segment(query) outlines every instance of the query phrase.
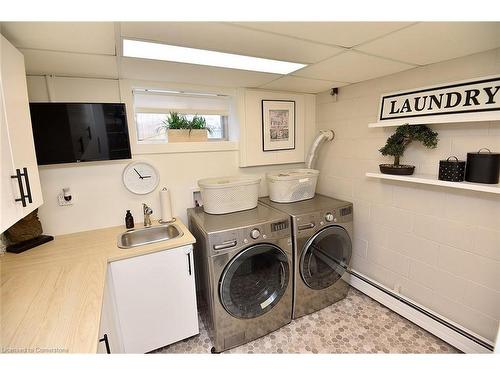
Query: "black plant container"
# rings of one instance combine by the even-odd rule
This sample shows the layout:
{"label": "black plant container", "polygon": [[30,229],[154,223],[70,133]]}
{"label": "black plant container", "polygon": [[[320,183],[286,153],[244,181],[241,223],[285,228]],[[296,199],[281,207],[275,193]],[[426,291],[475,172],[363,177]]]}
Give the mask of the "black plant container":
{"label": "black plant container", "polygon": [[[450,156],[445,160],[440,160],[439,165],[439,170],[438,179],[446,181],[459,182],[464,181],[466,162],[458,160],[458,158],[454,156]],[[453,158],[456,160],[449,160]]]}
{"label": "black plant container", "polygon": [[[498,184],[500,171],[500,153],[493,153],[488,149],[483,148],[477,152],[471,153],[467,153],[467,161],[465,177],[465,181],[473,182],[491,184]],[[481,150],[486,150],[489,152],[482,153]]]}
{"label": "black plant container", "polygon": [[415,166],[411,165],[404,165],[384,164],[380,164],[379,166],[381,173],[385,174],[400,175],[410,175],[414,174]]}

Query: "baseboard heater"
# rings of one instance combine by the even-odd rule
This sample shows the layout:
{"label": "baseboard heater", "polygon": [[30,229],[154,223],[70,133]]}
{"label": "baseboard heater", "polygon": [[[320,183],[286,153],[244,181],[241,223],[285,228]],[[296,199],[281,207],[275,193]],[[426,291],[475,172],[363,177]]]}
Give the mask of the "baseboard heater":
{"label": "baseboard heater", "polygon": [[[349,283],[350,285],[416,324],[452,345],[458,349],[466,353],[492,353],[494,348],[493,344],[482,338],[476,336],[464,329],[423,308],[417,304],[407,299],[365,276],[351,269],[347,271],[351,276]],[[386,297],[391,297],[397,301],[392,300]]]}

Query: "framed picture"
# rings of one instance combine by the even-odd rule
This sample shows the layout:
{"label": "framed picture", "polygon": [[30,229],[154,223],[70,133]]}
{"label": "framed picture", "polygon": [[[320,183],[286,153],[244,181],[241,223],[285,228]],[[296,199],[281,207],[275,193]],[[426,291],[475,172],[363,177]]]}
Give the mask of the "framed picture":
{"label": "framed picture", "polygon": [[262,100],[262,141],[263,151],[275,151],[295,149],[295,101],[281,100]]}

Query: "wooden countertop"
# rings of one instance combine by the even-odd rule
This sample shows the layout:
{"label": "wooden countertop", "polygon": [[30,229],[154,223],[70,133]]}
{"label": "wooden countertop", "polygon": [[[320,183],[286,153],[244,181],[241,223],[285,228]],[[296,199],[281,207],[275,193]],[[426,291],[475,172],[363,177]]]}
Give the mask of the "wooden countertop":
{"label": "wooden countertop", "polygon": [[96,353],[103,295],[106,278],[107,264],[110,262],[195,243],[195,238],[178,218],[175,223],[183,232],[182,236],[171,240],[127,249],[117,248],[117,236],[126,230],[121,226],[58,236],[55,240],[20,254],[7,253],[0,257],[1,290],[0,309],[0,351],[4,353],[15,352],[26,352],[30,353],[57,352]]}

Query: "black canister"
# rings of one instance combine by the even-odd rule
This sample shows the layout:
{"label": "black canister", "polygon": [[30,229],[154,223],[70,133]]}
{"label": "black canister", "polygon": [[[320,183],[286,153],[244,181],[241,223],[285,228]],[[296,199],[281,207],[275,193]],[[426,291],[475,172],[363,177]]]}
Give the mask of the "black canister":
{"label": "black canister", "polygon": [[[500,166],[500,153],[492,153],[489,149],[483,148],[477,152],[471,153],[467,153],[467,163],[466,167],[465,180],[470,182],[474,182],[492,184],[496,184],[499,182]],[[485,149],[488,152],[480,152]]]}
{"label": "black canister", "polygon": [[[440,160],[439,165],[439,170],[438,179],[440,180],[456,182],[460,182],[464,180],[465,170],[466,165],[465,161],[460,161],[456,156],[451,156],[444,160]],[[456,160],[449,160],[453,158]]]}

